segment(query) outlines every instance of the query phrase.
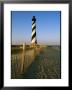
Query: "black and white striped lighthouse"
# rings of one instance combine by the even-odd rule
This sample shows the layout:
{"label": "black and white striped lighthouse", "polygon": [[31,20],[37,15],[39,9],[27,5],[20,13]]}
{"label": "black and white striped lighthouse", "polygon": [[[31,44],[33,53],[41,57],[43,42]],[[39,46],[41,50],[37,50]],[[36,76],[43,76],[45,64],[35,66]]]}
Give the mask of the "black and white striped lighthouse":
{"label": "black and white striped lighthouse", "polygon": [[32,28],[31,41],[31,45],[37,45],[37,41],[36,34],[36,19],[34,15],[32,18]]}

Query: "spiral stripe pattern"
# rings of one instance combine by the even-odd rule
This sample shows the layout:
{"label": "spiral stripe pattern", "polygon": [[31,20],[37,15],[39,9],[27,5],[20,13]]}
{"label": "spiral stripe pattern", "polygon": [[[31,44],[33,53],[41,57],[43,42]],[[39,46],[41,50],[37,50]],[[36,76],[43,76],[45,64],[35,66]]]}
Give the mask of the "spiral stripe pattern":
{"label": "spiral stripe pattern", "polygon": [[36,33],[36,21],[35,16],[33,16],[32,21],[32,29],[31,42],[33,44],[37,44]]}

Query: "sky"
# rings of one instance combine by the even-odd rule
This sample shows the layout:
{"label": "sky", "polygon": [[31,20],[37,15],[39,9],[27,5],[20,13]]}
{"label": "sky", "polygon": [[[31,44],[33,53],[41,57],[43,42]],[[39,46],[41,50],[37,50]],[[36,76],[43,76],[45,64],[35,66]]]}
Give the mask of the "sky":
{"label": "sky", "polygon": [[11,17],[12,22],[11,20],[12,24],[11,22],[12,28],[12,44],[24,44],[22,43],[30,44],[31,42],[32,25],[32,17],[35,16],[36,18],[36,29],[37,43],[43,45],[60,45],[60,12],[58,11],[12,11],[11,14],[12,19]]}

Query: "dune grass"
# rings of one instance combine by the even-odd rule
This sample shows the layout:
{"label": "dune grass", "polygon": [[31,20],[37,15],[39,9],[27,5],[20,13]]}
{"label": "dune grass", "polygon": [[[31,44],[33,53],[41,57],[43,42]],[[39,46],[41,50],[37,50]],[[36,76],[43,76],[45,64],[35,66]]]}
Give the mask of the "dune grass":
{"label": "dune grass", "polygon": [[56,47],[54,49],[53,45],[52,47],[47,47],[42,49],[40,53],[35,59],[32,63],[28,68],[25,73],[24,73],[19,77],[17,78],[26,79],[60,79],[61,77],[61,69],[60,65],[61,67],[60,53],[60,48],[55,49]]}

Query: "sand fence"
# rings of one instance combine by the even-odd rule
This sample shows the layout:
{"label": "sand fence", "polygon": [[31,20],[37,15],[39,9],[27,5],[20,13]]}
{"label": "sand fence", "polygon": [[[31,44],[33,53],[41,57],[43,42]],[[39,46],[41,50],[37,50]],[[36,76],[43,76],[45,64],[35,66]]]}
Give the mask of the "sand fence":
{"label": "sand fence", "polygon": [[11,78],[16,78],[26,71],[27,69],[30,65],[35,59],[35,57],[39,54],[41,49],[39,48],[34,48],[29,50],[25,50],[24,45],[23,47],[23,51],[19,53],[15,53],[11,55]]}

